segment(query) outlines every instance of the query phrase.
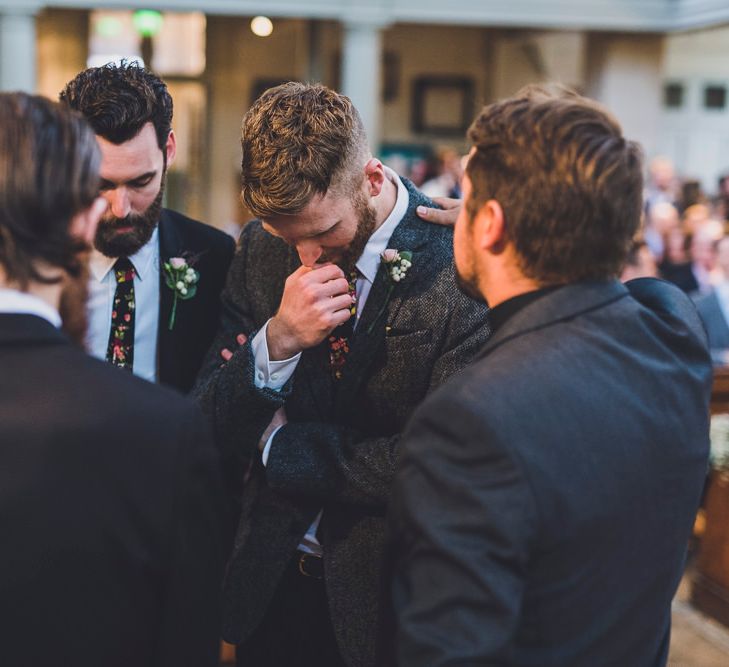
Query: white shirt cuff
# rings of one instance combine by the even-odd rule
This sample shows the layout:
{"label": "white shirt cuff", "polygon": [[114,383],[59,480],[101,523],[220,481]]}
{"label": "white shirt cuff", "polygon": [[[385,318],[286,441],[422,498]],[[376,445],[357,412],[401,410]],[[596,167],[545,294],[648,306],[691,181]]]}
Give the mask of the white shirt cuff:
{"label": "white shirt cuff", "polygon": [[283,425],[276,428],[271,434],[268,439],[262,453],[262,462],[264,466],[266,466],[272,442],[277,432],[281,429]]}
{"label": "white shirt cuff", "polygon": [[278,361],[270,361],[267,343],[267,329],[270,319],[259,331],[251,342],[255,365],[255,372],[254,381],[257,388],[268,388],[279,392],[293,374],[300,358],[301,352],[289,359]]}

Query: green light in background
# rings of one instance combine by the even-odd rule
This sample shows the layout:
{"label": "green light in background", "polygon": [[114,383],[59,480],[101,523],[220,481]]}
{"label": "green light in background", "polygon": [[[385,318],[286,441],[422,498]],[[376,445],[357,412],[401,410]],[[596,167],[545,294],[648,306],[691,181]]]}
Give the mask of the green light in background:
{"label": "green light in background", "polygon": [[121,23],[117,18],[110,16],[106,16],[96,22],[96,32],[101,36],[107,38],[115,37],[121,33],[122,27]]}
{"label": "green light in background", "polygon": [[163,22],[163,17],[160,12],[151,10],[137,10],[133,16],[133,24],[138,33],[143,37],[154,37],[161,30]]}

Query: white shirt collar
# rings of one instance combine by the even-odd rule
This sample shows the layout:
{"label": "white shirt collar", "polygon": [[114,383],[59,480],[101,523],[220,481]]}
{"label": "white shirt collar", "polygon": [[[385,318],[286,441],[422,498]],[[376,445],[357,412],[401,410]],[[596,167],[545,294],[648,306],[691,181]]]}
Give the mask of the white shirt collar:
{"label": "white shirt collar", "polygon": [[368,241],[362,254],[356,264],[356,268],[370,283],[374,283],[381,259],[381,254],[387,249],[387,245],[395,229],[405,215],[409,205],[409,194],[398,175],[388,167],[384,167],[386,177],[397,186],[397,196],[395,205],[389,215],[382,224],[372,235]]}
{"label": "white shirt collar", "polygon": [[40,298],[30,294],[16,290],[7,288],[0,288],[0,313],[13,314],[35,315],[44,319],[57,328],[60,328],[62,323],[60,315],[58,311]]}
{"label": "white shirt collar", "polygon": [[[158,258],[158,227],[156,227],[150,239],[139,251],[129,258],[135,269],[137,277],[142,281],[149,277],[154,268],[154,263]],[[94,248],[92,251],[90,259],[90,271],[92,275],[100,284],[112,268],[117,258],[111,258],[104,255]]]}

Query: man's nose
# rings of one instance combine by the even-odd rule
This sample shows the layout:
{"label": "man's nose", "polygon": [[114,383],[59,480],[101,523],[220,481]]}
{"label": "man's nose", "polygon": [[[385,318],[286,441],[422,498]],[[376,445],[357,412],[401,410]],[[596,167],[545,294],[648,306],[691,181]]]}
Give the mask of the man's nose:
{"label": "man's nose", "polygon": [[303,266],[312,267],[322,255],[322,249],[317,242],[303,241],[296,244],[296,248]]}
{"label": "man's nose", "polygon": [[110,211],[113,216],[117,218],[125,218],[131,211],[130,200],[128,190],[123,187],[118,187],[103,193],[108,202]]}

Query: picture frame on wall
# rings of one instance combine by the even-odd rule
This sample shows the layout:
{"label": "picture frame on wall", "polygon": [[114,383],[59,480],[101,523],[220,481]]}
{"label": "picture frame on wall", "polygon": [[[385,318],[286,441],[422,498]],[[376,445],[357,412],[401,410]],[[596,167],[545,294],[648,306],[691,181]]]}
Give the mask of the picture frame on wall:
{"label": "picture frame on wall", "polygon": [[412,131],[417,134],[429,134],[443,136],[462,136],[468,128],[472,119],[474,110],[474,83],[471,78],[460,76],[421,76],[413,81],[411,124]]}

